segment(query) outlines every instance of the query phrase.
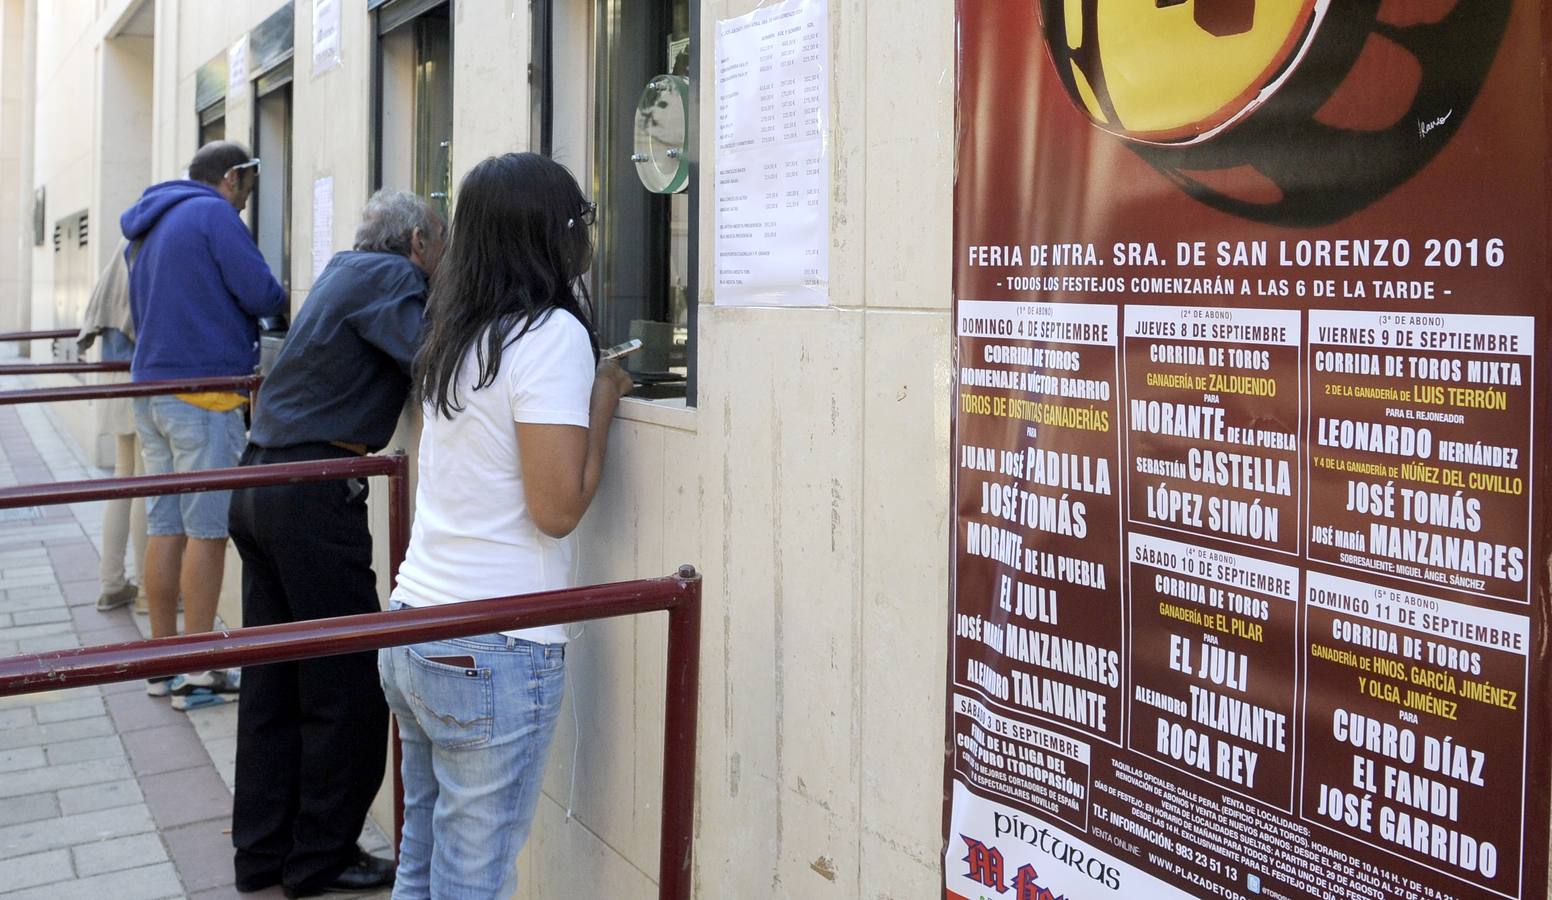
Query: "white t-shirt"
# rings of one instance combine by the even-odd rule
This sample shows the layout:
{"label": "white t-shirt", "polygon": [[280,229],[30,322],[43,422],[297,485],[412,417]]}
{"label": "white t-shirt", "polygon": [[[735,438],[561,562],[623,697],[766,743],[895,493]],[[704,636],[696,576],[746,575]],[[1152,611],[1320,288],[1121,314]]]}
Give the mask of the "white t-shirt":
{"label": "white t-shirt", "polygon": [[[407,555],[392,598],[413,608],[573,587],[574,536],[556,540],[542,533],[533,521],[526,503],[515,423],[587,426],[595,366],[587,330],[572,314],[558,310],[504,350],[495,382],[472,391],[479,372],[473,349],[465,357],[456,380],[458,401],[464,408],[449,420],[426,405],[419,453],[415,516]],[[557,625],[504,633],[534,642],[550,644],[566,642],[566,627]]]}

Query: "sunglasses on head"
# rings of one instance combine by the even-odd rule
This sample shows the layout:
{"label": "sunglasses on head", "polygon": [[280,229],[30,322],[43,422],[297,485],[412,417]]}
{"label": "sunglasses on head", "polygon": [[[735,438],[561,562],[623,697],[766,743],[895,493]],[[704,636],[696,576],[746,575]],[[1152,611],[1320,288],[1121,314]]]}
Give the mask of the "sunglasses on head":
{"label": "sunglasses on head", "polygon": [[257,158],[252,158],[245,162],[231,167],[227,172],[236,172],[240,175],[243,170],[252,169],[257,176],[260,170],[261,160]]}

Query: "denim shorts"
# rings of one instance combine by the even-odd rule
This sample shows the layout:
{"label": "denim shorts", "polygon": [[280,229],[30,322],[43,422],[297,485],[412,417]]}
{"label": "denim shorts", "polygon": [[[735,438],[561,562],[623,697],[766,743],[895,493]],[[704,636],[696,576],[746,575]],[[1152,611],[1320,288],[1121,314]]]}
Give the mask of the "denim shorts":
{"label": "denim shorts", "polygon": [[[565,646],[538,644],[498,634],[392,647],[379,651],[379,670],[388,705],[397,718],[403,748],[402,767],[405,808],[394,900],[425,900],[434,894],[438,900],[471,900],[510,896],[516,887],[516,858],[529,833],[563,693]],[[448,657],[470,657],[472,667],[457,667],[433,660]]]}
{"label": "denim shorts", "polygon": [[[245,442],[242,408],[224,412],[207,410],[171,396],[134,398],[136,424],[141,443],[146,474],[166,474],[236,466]],[[186,536],[198,539],[221,540],[227,539],[230,490],[156,496],[147,499],[147,533],[151,536]]]}

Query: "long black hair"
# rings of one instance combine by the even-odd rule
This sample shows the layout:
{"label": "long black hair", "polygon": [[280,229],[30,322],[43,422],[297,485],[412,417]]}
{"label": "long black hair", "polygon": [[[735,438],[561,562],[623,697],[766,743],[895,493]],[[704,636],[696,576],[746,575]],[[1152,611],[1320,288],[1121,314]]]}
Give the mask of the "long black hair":
{"label": "long black hair", "polygon": [[458,402],[456,378],[469,349],[475,349],[478,374],[472,389],[479,390],[495,382],[503,350],[558,310],[574,315],[588,330],[596,358],[599,345],[587,313],[588,295],[580,276],[591,263],[592,247],[588,226],[592,209],[567,168],[535,153],[511,153],[481,161],[462,179],[445,253],[428,298],[424,340],[414,360],[412,379],[420,398],[449,420],[464,407]]}

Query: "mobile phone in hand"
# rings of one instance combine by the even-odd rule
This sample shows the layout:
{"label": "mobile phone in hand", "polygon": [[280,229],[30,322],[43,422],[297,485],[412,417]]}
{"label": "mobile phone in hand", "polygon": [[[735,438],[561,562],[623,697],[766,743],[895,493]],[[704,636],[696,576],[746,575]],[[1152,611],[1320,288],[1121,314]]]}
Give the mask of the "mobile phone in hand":
{"label": "mobile phone in hand", "polygon": [[639,339],[634,338],[610,347],[603,351],[602,356],[605,359],[618,359],[640,350],[644,343]]}

